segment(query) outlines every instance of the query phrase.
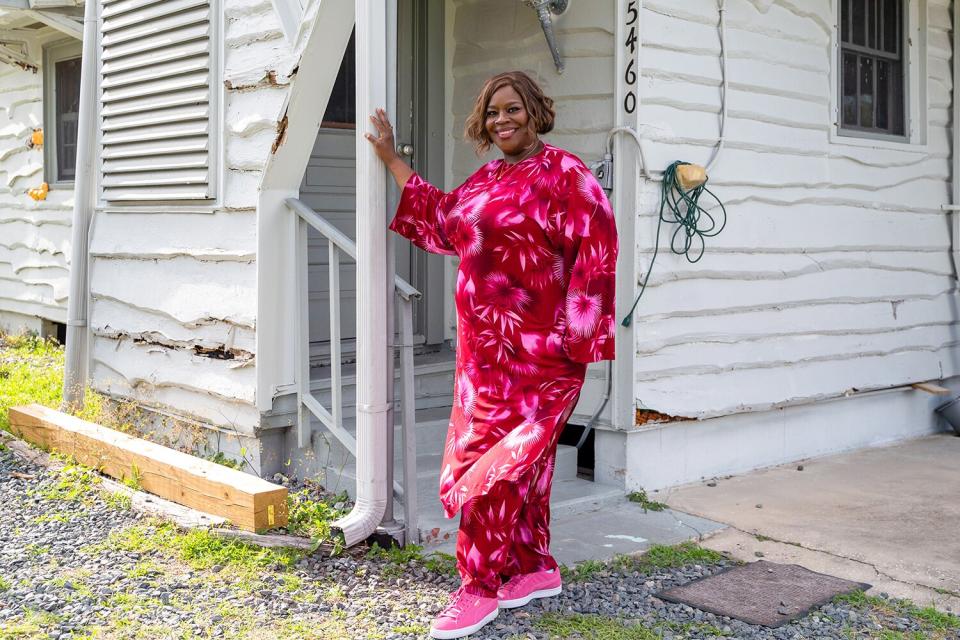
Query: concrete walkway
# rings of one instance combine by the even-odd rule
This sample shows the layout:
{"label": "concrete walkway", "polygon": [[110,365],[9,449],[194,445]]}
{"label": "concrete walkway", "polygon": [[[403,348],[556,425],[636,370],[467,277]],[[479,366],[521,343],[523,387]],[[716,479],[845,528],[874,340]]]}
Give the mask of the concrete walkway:
{"label": "concrete walkway", "polygon": [[[621,503],[610,505],[594,511],[551,519],[551,553],[560,564],[570,567],[582,561],[608,561],[618,555],[642,553],[654,545],[673,545],[690,540],[697,541],[721,529],[724,525],[702,518],[668,509],[658,512],[646,511],[639,505],[624,499]],[[455,538],[440,545],[427,547],[427,551],[439,551],[455,555]]]}
{"label": "concrete walkway", "polygon": [[875,585],[871,592],[881,592],[960,613],[960,436],[939,435],[889,446],[812,460],[729,478],[668,490],[652,496],[669,504],[674,509],[730,525],[703,542],[703,546],[726,552],[743,561],[766,560],[799,564],[813,570]]}

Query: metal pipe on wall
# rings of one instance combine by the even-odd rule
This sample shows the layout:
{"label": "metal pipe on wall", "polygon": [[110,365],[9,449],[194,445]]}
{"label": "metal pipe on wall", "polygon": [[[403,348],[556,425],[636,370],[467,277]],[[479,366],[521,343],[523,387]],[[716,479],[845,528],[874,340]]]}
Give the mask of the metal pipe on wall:
{"label": "metal pipe on wall", "polygon": [[[357,273],[357,456],[356,460],[357,498],[354,508],[348,515],[334,523],[333,527],[341,532],[347,547],[362,541],[375,532],[384,514],[388,493],[386,450],[388,406],[387,401],[387,376],[394,374],[388,367],[388,345],[386,304],[388,287],[386,254],[386,170],[365,138],[359,134],[356,139]],[[356,112],[364,116],[387,104],[386,8],[381,0],[355,0],[356,84]]]}
{"label": "metal pipe on wall", "polygon": [[71,262],[67,319],[63,402],[65,407],[81,408],[87,383],[89,353],[88,326],[88,269],[89,233],[95,202],[95,160],[97,96],[96,91],[97,60],[96,55],[97,29],[97,2],[88,0],[85,5],[82,49],[77,144],[77,153],[71,245]]}

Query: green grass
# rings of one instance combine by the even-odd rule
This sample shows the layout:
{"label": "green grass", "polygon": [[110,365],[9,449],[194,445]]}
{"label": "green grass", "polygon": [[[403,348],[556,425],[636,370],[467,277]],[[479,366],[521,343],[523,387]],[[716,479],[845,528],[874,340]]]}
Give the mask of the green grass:
{"label": "green grass", "polygon": [[56,482],[51,485],[35,490],[28,490],[29,494],[38,496],[52,501],[79,502],[83,504],[90,504],[95,495],[94,490],[101,481],[100,476],[92,469],[79,464],[67,457],[54,455],[55,458],[62,462],[63,466],[52,471],[56,478]]}
{"label": "green grass", "polygon": [[174,524],[158,520],[153,520],[146,523],[135,525],[110,533],[105,542],[85,549],[91,553],[107,548],[121,551],[170,556],[182,560],[195,569],[207,569],[216,565],[237,570],[242,573],[254,574],[268,568],[287,570],[302,556],[301,552],[288,549],[271,549],[219,537],[200,529],[181,532]]}
{"label": "green grass", "polygon": [[833,602],[845,604],[864,612],[876,614],[880,616],[909,618],[922,628],[917,632],[904,632],[886,629],[880,637],[884,640],[911,640],[922,638],[929,640],[944,640],[955,637],[960,627],[960,616],[940,611],[931,606],[920,607],[907,600],[882,598],[868,595],[862,591],[854,592],[836,597]]}
{"label": "green grass", "polygon": [[641,489],[639,491],[635,491],[627,494],[627,498],[632,502],[637,503],[646,511],[650,511],[659,512],[664,510],[669,507],[664,503],[652,500],[648,496],[645,490]]}
{"label": "green grass", "polygon": [[[10,407],[36,403],[53,408],[59,408],[63,398],[64,348],[54,341],[30,335],[15,336],[0,334],[0,429],[10,431],[8,411]],[[88,389],[85,394],[85,408],[76,414],[83,419],[96,421],[103,410],[104,398]]]}
{"label": "green grass", "polygon": [[45,630],[62,621],[64,617],[49,613],[35,610],[27,609],[24,614],[22,619],[18,621],[14,620],[7,621],[0,628],[0,640],[22,640],[45,639],[50,636]]}
{"label": "green grass", "polygon": [[0,576],[0,592],[3,592],[9,590],[11,586],[10,582],[2,576]]}
{"label": "green grass", "polygon": [[641,556],[618,556],[607,562],[589,560],[578,563],[572,567],[561,566],[561,573],[564,580],[573,582],[590,580],[602,572],[612,571],[629,572],[637,571],[645,573],[661,568],[674,568],[689,565],[713,565],[727,560],[722,554],[698,546],[692,542],[687,542],[672,546],[653,545]]}
{"label": "green grass", "polygon": [[663,635],[643,626],[628,624],[618,620],[596,615],[589,615],[573,614],[563,615],[552,613],[546,613],[534,625],[552,638],[566,639],[576,637],[586,640],[659,640]]}

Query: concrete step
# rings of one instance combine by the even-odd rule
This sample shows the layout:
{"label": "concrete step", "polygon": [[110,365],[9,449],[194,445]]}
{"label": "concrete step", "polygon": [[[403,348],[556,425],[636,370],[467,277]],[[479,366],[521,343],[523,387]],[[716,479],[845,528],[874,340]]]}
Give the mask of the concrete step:
{"label": "concrete step", "polygon": [[[574,516],[625,500],[622,489],[598,484],[577,477],[577,450],[573,446],[559,445],[553,487],[551,495],[551,512],[556,517]],[[442,454],[438,451],[419,455],[417,479],[421,540],[425,543],[442,543],[454,536],[458,526],[458,519],[449,520],[445,518],[438,499],[440,466]],[[351,497],[355,497],[356,474],[354,461],[350,458],[328,466],[324,470],[323,485],[331,491],[346,491]],[[402,469],[398,459],[394,468],[396,480],[402,484]],[[395,504],[395,512],[400,518],[403,512],[402,505],[398,500]]]}
{"label": "concrete step", "polygon": [[[414,391],[418,410],[450,406],[453,394],[455,362],[453,352],[449,351],[421,355],[416,359],[414,369]],[[343,415],[345,419],[355,415],[356,395],[356,378],[353,364],[345,364],[342,369],[341,388],[343,407]],[[317,367],[311,370],[311,393],[324,407],[329,407],[331,400],[330,368]],[[395,393],[400,394],[399,368],[395,368]]]}
{"label": "concrete step", "polygon": [[[621,488],[595,484],[597,483],[577,478],[562,480],[555,480],[552,487],[550,505],[551,519],[583,519],[583,515],[617,505],[629,505]],[[455,540],[460,518],[447,519],[435,494],[427,503],[421,497],[419,517],[420,543],[425,546],[442,545]],[[402,517],[402,509],[398,506],[395,511],[398,518]]]}
{"label": "concrete step", "polygon": [[[434,453],[420,454],[417,459],[418,492],[420,497],[427,496],[437,497],[439,490],[439,476],[441,472],[442,450]],[[355,498],[356,474],[355,460],[350,459],[341,465],[337,464],[328,466],[324,471],[324,486],[329,490],[337,492],[345,489],[351,498]],[[575,447],[566,445],[558,446],[554,477],[554,481],[576,479],[577,475],[577,451]],[[397,456],[394,465],[394,476],[397,483],[403,484],[402,460]]]}

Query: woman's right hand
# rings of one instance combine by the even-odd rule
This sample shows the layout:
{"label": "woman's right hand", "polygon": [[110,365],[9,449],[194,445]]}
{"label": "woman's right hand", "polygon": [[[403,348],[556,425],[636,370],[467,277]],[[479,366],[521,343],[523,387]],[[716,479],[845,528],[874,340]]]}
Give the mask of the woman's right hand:
{"label": "woman's right hand", "polygon": [[370,133],[365,134],[366,139],[372,144],[377,155],[388,167],[392,161],[399,158],[395,145],[395,140],[392,126],[386,113],[383,109],[377,109],[375,114],[370,116],[370,120],[378,132],[376,136]]}
{"label": "woman's right hand", "polygon": [[403,188],[413,171],[401,158],[398,154],[392,126],[384,109],[378,108],[375,114],[370,116],[370,121],[377,130],[377,136],[366,132],[365,137],[372,145],[377,155],[391,172],[399,187]]}

